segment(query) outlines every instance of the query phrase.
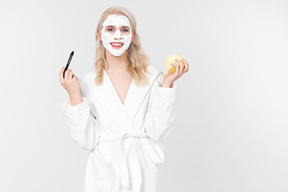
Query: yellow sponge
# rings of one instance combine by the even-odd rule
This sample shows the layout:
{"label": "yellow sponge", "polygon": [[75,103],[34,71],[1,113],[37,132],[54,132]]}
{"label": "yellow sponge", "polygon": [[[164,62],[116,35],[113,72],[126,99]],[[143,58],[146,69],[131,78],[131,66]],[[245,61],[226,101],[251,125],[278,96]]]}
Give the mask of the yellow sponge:
{"label": "yellow sponge", "polygon": [[172,65],[170,64],[174,63],[179,64],[174,60],[177,59],[179,60],[184,64],[181,60],[182,59],[183,59],[182,55],[178,54],[173,54],[169,56],[168,56],[165,61],[166,67],[168,71],[168,73],[172,74],[173,73],[175,72],[176,68]]}

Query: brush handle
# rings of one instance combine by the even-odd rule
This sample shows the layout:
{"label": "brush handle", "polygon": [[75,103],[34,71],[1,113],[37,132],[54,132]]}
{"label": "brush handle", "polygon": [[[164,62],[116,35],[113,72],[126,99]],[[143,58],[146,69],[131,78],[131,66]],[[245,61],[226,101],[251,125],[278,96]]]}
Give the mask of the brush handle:
{"label": "brush handle", "polygon": [[74,55],[74,51],[73,50],[70,54],[69,58],[63,73],[63,78],[65,78],[65,73],[67,69],[68,69],[73,56]]}

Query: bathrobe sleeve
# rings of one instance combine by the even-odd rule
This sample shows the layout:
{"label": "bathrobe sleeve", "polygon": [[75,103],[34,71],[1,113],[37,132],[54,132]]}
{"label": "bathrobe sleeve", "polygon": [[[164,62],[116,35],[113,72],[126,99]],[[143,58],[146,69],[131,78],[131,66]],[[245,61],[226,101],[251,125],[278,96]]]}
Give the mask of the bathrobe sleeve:
{"label": "bathrobe sleeve", "polygon": [[172,88],[168,88],[160,87],[160,83],[162,82],[163,77],[163,73],[161,73],[161,74],[156,80],[153,85],[151,95],[149,106],[148,110],[145,117],[145,123],[146,131],[150,138],[157,141],[161,140],[167,137],[170,131],[171,127],[171,125],[175,117],[175,109],[176,93],[177,87],[174,82]]}
{"label": "bathrobe sleeve", "polygon": [[64,115],[65,120],[70,128],[71,133],[73,140],[79,144],[82,148],[89,150],[93,150],[97,144],[100,130],[99,129],[96,118],[91,114],[89,105],[86,97],[82,97],[83,102],[77,105],[73,106],[71,106],[70,100],[67,100],[61,104],[61,108]]}

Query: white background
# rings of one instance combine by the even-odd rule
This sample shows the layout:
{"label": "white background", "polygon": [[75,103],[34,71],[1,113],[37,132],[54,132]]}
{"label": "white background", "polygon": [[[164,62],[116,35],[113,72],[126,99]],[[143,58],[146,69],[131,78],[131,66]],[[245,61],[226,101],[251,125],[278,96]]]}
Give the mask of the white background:
{"label": "white background", "polygon": [[200,192],[288,192],[288,100],[288,2],[284,0],[240,0],[236,1],[220,0],[216,1],[210,0],[141,1],[129,0],[100,1],[94,0],[0,0],[0,100],[1,104],[0,139],[1,162],[0,167],[0,192],[64,192],[80,192],[84,184],[84,176],[88,153],[73,142],[68,128],[60,110],[60,104],[69,97],[60,84],[58,76],[61,67],[65,66],[70,52],[74,50],[75,54],[70,66],[78,76],[82,75],[94,69],[96,25],[102,12],[112,5],[121,5],[131,10],[138,22],[138,29],[144,49],[150,58],[151,64],[166,73],[164,59],[172,53],[181,53],[190,65],[190,71],[177,81],[178,88],[176,117],[171,134],[163,143],[165,148],[165,164],[161,165],[161,192],[191,191]]}

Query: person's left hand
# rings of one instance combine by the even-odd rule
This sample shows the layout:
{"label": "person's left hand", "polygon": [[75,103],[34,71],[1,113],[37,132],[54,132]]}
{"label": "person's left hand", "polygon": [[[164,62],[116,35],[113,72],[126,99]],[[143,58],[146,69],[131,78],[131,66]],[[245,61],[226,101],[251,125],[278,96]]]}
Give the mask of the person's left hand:
{"label": "person's left hand", "polygon": [[[176,68],[176,69],[174,73],[170,74],[168,73],[164,76],[163,81],[161,85],[161,87],[167,87],[171,88],[175,80],[176,80],[181,77],[184,73],[188,72],[189,68],[189,65],[186,60],[182,59],[182,63],[180,60],[176,59],[175,58],[176,63],[174,63],[170,64]],[[184,62],[184,66],[183,64]]]}

